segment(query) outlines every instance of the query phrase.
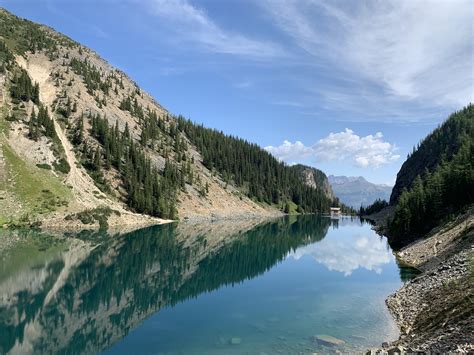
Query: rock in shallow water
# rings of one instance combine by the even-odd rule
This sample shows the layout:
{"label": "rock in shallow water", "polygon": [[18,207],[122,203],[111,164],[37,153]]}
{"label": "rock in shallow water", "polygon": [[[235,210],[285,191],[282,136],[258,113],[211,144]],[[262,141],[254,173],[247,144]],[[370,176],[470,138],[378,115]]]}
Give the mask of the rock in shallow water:
{"label": "rock in shallow water", "polygon": [[316,335],[311,338],[312,341],[321,345],[332,346],[339,346],[345,343],[345,341],[334,337],[329,335]]}
{"label": "rock in shallow water", "polygon": [[230,344],[233,345],[238,345],[242,343],[242,339],[238,337],[232,337],[230,340]]}

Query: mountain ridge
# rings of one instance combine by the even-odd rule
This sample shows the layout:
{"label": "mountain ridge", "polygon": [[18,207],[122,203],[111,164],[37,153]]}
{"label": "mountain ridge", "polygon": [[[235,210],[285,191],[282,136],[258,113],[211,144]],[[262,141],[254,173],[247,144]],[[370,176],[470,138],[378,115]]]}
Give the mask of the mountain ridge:
{"label": "mountain ridge", "polygon": [[388,200],[392,189],[389,185],[371,183],[361,176],[356,177],[354,176],[339,176],[329,175],[328,178],[335,195],[340,198],[341,202],[354,208],[358,208],[362,205],[366,206],[372,204],[376,199]]}
{"label": "mountain ridge", "polygon": [[[113,67],[90,49],[49,28],[17,17],[2,9],[0,13],[0,50],[3,106],[0,116],[0,136],[3,150],[11,153],[6,161],[8,174],[0,183],[0,196],[8,202],[0,213],[0,224],[35,223],[40,219],[44,225],[83,224],[84,219],[92,226],[105,219],[112,223],[128,222],[158,223],[164,219],[226,218],[281,215],[285,205],[291,202],[299,206],[301,212],[324,213],[334,202],[318,189],[305,185],[291,168],[280,162],[257,145],[195,124],[179,116],[172,115],[122,71]],[[26,188],[23,179],[17,180],[18,176],[32,178],[41,173],[42,187],[38,185],[34,192],[22,193]],[[59,184],[68,188],[60,193],[51,187]],[[15,189],[8,189],[8,180],[13,180]],[[23,166],[21,173],[15,162]],[[16,210],[9,207],[22,206]]]}

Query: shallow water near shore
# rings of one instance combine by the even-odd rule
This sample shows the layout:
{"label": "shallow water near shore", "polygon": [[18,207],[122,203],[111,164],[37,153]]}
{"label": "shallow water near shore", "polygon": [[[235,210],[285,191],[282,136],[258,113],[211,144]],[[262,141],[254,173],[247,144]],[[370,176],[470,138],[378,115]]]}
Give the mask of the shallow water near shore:
{"label": "shallow water near shore", "polygon": [[326,217],[302,216],[281,218],[267,222],[246,221],[242,222],[228,221],[199,225],[177,224],[152,227],[121,235],[89,232],[57,237],[45,236],[33,231],[3,232],[0,239],[0,352],[39,353],[61,352],[74,353],[104,352],[110,354],[226,354],[303,353],[363,350],[397,338],[398,330],[385,305],[385,298],[396,290],[411,275],[409,269],[398,266],[386,241],[372,231],[370,225],[348,217],[332,220]]}

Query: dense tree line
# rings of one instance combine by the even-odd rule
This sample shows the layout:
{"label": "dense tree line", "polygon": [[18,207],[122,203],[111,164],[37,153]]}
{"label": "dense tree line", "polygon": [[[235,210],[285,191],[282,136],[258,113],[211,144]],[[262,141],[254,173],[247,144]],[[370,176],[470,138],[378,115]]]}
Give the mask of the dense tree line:
{"label": "dense tree line", "polygon": [[11,97],[14,102],[18,102],[22,101],[27,102],[31,100],[36,104],[39,104],[39,84],[35,83],[33,84],[27,72],[23,69],[19,69],[19,72],[15,74],[11,81],[10,90]]}
{"label": "dense tree line", "polygon": [[[451,116],[442,127],[433,132],[432,136],[439,138],[438,145],[458,146],[456,153],[449,158],[446,154],[441,153],[440,163],[432,170],[427,169],[415,178],[410,188],[404,188],[397,202],[394,217],[389,226],[389,232],[393,237],[396,245],[402,245],[414,238],[425,234],[444,221],[448,220],[474,202],[474,107],[470,105],[463,110]],[[450,127],[448,140],[442,132],[446,132],[446,127]],[[423,142],[418,150],[426,150]],[[430,145],[434,144],[433,138],[429,138]]]}
{"label": "dense tree line", "polygon": [[122,178],[123,186],[127,193],[127,205],[137,212],[165,218],[176,218],[176,205],[177,191],[185,186],[185,179],[183,174],[177,166],[169,160],[166,160],[163,172],[158,170],[144,152],[141,146],[132,139],[127,125],[122,133],[119,129],[118,124],[110,126],[107,119],[98,115],[90,116],[91,124],[91,134],[101,144],[93,149],[84,139],[84,128],[83,119],[80,119],[72,139],[73,143],[81,148],[85,161],[85,166],[99,185],[106,185],[103,176],[103,169],[107,170],[113,167],[119,172]]}
{"label": "dense tree line", "polygon": [[380,199],[376,199],[371,205],[365,206],[361,206],[359,210],[359,215],[362,216],[367,216],[380,211],[389,205],[387,201]]}
{"label": "dense tree line", "polygon": [[22,55],[28,51],[34,53],[38,51],[44,51],[51,57],[57,56],[58,46],[74,47],[79,45],[66,36],[57,34],[41,25],[32,22],[13,15],[2,9],[0,12],[0,35],[11,44],[11,49],[17,54]]}
{"label": "dense tree line", "polygon": [[248,196],[260,202],[285,206],[289,200],[298,205],[298,212],[327,212],[333,201],[327,198],[322,190],[309,187],[303,183],[297,172],[275,158],[257,145],[212,129],[205,128],[181,117],[177,117],[178,129],[184,133],[198,149],[202,156],[204,165],[211,170],[215,170],[220,173],[226,182],[233,182],[236,186],[245,190]]}
{"label": "dense tree line", "polygon": [[11,69],[14,63],[15,59],[12,53],[7,46],[4,41],[0,40],[0,74],[2,74]]}
{"label": "dense tree line", "polygon": [[471,104],[459,112],[453,113],[446,121],[431,133],[417,145],[402,166],[397,176],[396,182],[390,199],[390,204],[394,205],[400,196],[404,188],[410,189],[415,180],[418,175],[423,175],[426,170],[432,172],[440,165],[442,160],[451,160],[454,155],[460,148],[463,142],[462,135],[467,135],[473,140],[473,105]]}
{"label": "dense tree line", "polygon": [[112,85],[111,77],[104,80],[102,80],[102,75],[100,71],[93,65],[89,61],[85,60],[81,60],[73,57],[70,61],[69,65],[73,71],[77,74],[82,76],[87,89],[87,91],[90,95],[94,96],[94,92],[97,90],[101,90],[105,95],[108,95]]}
{"label": "dense tree line", "polygon": [[29,124],[29,137],[36,141],[40,136],[44,135],[52,139],[56,139],[57,137],[53,121],[50,117],[47,108],[40,104],[38,114],[35,113],[34,107],[30,115]]}

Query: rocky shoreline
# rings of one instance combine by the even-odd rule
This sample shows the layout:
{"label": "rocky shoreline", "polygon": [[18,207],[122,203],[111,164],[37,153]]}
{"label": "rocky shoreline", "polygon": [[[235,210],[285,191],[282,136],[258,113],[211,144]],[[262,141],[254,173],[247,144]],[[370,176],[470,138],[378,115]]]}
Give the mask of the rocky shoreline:
{"label": "rocky shoreline", "polygon": [[408,282],[396,292],[387,298],[386,303],[400,330],[400,338],[394,342],[382,344],[381,348],[368,350],[367,354],[440,353],[474,353],[474,209],[472,208],[464,214],[441,228],[433,231],[424,238],[409,245],[396,253],[397,258],[403,263],[417,268],[422,271],[420,275]]}

